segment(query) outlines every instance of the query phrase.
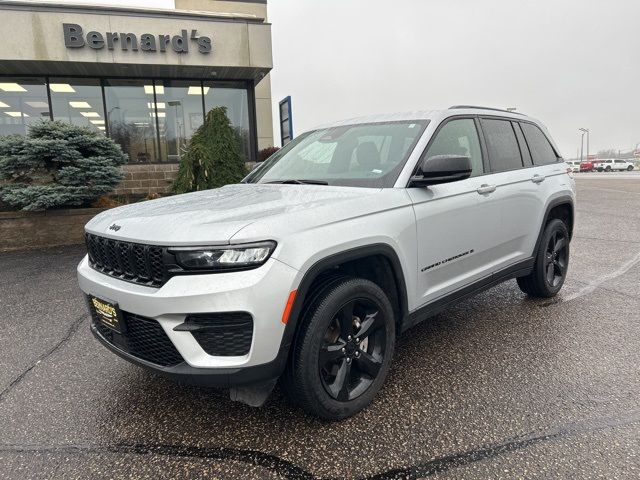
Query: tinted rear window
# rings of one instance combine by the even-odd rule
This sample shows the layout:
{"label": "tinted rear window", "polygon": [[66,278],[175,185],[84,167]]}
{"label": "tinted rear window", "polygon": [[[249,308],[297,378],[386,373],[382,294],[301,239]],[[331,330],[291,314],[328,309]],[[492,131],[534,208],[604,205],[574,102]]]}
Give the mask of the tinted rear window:
{"label": "tinted rear window", "polygon": [[487,146],[491,170],[495,172],[510,170],[523,167],[520,151],[513,128],[510,121],[490,119],[482,119],[482,127]]}
{"label": "tinted rear window", "polygon": [[554,163],[558,160],[555,151],[542,131],[535,125],[527,123],[521,123],[521,125],[535,165],[542,165]]}

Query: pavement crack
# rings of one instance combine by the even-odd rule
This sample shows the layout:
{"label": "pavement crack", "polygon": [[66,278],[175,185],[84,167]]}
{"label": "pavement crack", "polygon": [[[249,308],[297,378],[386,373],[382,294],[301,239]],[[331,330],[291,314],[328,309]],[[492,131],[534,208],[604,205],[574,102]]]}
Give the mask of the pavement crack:
{"label": "pavement crack", "polygon": [[12,389],[16,387],[25,377],[25,376],[39,364],[44,361],[69,341],[78,330],[83,320],[85,319],[86,315],[82,314],[72,322],[63,338],[51,348],[41,355],[15,378],[9,383],[9,385],[0,392],[0,402],[2,402]]}
{"label": "pavement crack", "polygon": [[[264,468],[284,478],[295,480],[313,480],[322,478],[315,475],[295,464],[278,456],[258,451],[219,447],[200,447],[164,444],[126,443],[116,444],[24,445],[0,445],[0,452],[29,453],[100,454],[106,453],[142,455],[158,455],[187,458],[195,458],[211,460],[232,460]],[[640,422],[640,410],[630,412],[622,417],[606,417],[585,420],[554,428],[544,432],[533,432],[509,439],[501,443],[435,458],[425,463],[412,466],[393,469],[361,478],[365,480],[394,480],[423,478],[504,454],[524,449],[546,441],[625,426]]]}
{"label": "pavement crack", "polygon": [[590,283],[578,291],[563,298],[562,299],[563,302],[567,302],[583,296],[594,291],[603,284],[620,276],[626,273],[638,264],[640,263],[640,252],[637,252],[632,258],[623,264],[615,271],[605,275],[603,275],[597,280]]}
{"label": "pavement crack", "polygon": [[640,422],[640,411],[634,411],[623,417],[606,417],[595,420],[590,420],[552,429],[546,432],[535,434],[526,434],[506,441],[502,443],[436,458],[423,464],[390,470],[382,473],[364,477],[367,480],[386,480],[415,479],[433,475],[507,453],[524,449],[533,445],[558,438],[571,436],[624,426]]}
{"label": "pavement crack", "polygon": [[164,444],[120,443],[121,444],[93,445],[89,444],[56,446],[20,445],[0,445],[0,452],[34,453],[57,453],[70,454],[87,453],[100,454],[106,452],[120,454],[149,455],[156,455],[213,460],[231,460],[258,466],[273,472],[284,478],[295,480],[311,480],[317,477],[291,462],[274,455],[252,450],[247,450],[219,447],[211,448],[187,446]]}

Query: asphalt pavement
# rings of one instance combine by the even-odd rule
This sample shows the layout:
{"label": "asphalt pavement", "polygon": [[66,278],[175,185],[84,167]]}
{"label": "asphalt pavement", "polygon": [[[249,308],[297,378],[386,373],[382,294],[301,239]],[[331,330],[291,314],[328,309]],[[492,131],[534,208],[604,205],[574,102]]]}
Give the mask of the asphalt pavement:
{"label": "asphalt pavement", "polygon": [[498,286],[414,328],[401,337],[390,377],[370,409],[340,423],[323,423],[294,410],[277,390],[263,408],[255,409],[230,401],[226,392],[177,385],[119,359],[96,342],[89,331],[89,321],[75,277],[75,266],[84,253],[81,247],[3,254],[0,260],[0,479],[59,478],[376,478],[640,478],[640,174],[576,174],[579,193],[575,234],[571,245],[570,272],[559,297],[544,301],[527,299],[512,281]]}

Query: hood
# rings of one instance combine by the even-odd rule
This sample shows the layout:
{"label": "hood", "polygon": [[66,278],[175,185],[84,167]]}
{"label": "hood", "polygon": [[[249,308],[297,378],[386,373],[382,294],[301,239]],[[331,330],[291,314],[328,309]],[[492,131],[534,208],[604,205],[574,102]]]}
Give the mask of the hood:
{"label": "hood", "polygon": [[294,217],[303,212],[308,214],[319,209],[336,211],[335,206],[357,198],[360,203],[366,197],[377,194],[381,189],[309,185],[255,184],[237,184],[215,189],[175,196],[123,206],[105,211],[93,218],[85,227],[88,232],[121,240],[150,244],[181,246],[186,245],[226,244],[240,230],[257,221],[265,222],[271,217],[292,215]]}

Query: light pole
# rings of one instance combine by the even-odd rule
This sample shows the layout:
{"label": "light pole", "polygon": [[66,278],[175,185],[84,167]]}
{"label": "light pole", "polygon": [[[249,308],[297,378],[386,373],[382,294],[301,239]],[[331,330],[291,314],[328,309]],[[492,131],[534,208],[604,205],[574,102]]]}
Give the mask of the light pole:
{"label": "light pole", "polygon": [[585,132],[582,132],[581,137],[580,155],[580,161],[582,164],[583,160],[583,156],[584,138]]}
{"label": "light pole", "polygon": [[587,153],[587,161],[589,158],[589,146],[590,130],[586,128],[579,128],[579,130],[583,132],[583,137],[585,132],[587,135],[586,151]]}

